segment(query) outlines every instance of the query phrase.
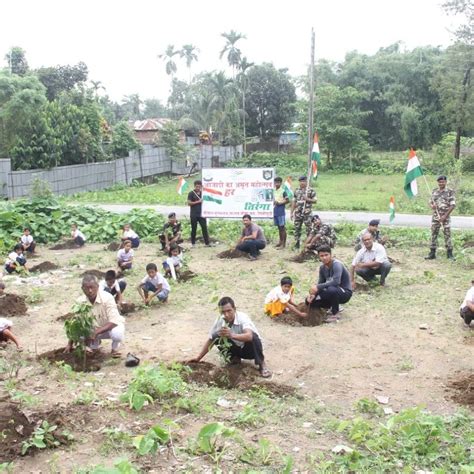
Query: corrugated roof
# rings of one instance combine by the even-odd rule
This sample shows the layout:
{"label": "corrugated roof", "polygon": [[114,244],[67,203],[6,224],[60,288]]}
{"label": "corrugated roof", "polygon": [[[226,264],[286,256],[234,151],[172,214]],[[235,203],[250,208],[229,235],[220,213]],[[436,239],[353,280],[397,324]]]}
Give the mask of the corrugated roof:
{"label": "corrugated roof", "polygon": [[137,120],[132,122],[132,126],[135,131],[154,131],[163,129],[164,125],[172,121],[171,119],[165,118],[150,118],[152,119]]}

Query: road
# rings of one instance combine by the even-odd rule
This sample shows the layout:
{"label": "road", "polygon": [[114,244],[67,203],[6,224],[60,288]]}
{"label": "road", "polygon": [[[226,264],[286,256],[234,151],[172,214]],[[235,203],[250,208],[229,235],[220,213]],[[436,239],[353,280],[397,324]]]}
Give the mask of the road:
{"label": "road", "polygon": [[[372,219],[380,219],[382,225],[390,225],[388,213],[349,212],[337,211],[317,211],[322,220],[330,223],[351,222],[361,224],[366,224]],[[171,212],[176,212],[178,217],[185,217],[189,216],[189,208],[185,206],[151,205],[102,204],[89,204],[116,213],[125,213],[134,208],[146,208],[153,209],[160,214],[167,215]],[[431,215],[397,214],[392,225],[407,227],[431,227]],[[474,217],[468,216],[452,216],[451,223],[453,229],[474,230]]]}

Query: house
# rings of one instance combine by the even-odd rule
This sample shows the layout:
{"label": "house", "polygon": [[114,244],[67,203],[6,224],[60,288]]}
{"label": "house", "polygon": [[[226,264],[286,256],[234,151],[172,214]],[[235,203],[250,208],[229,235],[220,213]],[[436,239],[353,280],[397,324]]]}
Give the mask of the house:
{"label": "house", "polygon": [[[134,131],[136,138],[142,145],[151,144],[157,144],[159,141],[159,136],[160,132],[166,124],[172,122],[172,120],[167,118],[151,118],[142,120],[129,121],[129,124]],[[180,129],[180,142],[185,144],[186,140],[185,131]]]}

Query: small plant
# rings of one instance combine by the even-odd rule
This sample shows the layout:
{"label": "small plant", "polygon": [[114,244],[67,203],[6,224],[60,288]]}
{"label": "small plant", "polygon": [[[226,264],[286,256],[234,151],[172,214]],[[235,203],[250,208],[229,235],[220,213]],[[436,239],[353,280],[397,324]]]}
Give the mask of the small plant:
{"label": "small plant", "polygon": [[26,298],[26,302],[30,304],[36,304],[42,302],[44,299],[43,293],[41,289],[39,288],[32,288],[30,293]]}
{"label": "small plant", "polygon": [[10,391],[9,392],[12,401],[14,401],[20,403],[21,405],[25,405],[29,407],[36,405],[38,403],[38,399],[34,396],[25,392],[18,390],[15,389]]}
{"label": "small plant", "polygon": [[135,437],[133,441],[133,445],[136,449],[139,455],[141,456],[156,452],[160,446],[166,445],[171,439],[169,431],[159,425],[155,425],[144,435],[140,435]]}
{"label": "small plant", "polygon": [[363,399],[358,400],[355,405],[356,409],[359,413],[363,413],[380,416],[383,412],[383,411],[379,405],[376,401],[365,398],[361,398]]}
{"label": "small plant", "polygon": [[9,380],[16,379],[21,369],[27,365],[26,361],[22,358],[21,354],[17,351],[4,351],[0,360],[0,380]]}
{"label": "small plant", "polygon": [[131,462],[125,458],[115,460],[114,467],[110,468],[100,465],[75,471],[75,474],[139,474],[139,472]]}
{"label": "small plant", "polygon": [[204,454],[208,455],[217,465],[225,452],[225,447],[223,441],[224,438],[230,438],[236,435],[234,428],[228,428],[220,422],[215,422],[203,426],[199,432],[196,439],[193,444],[191,451],[195,454],[201,455]]}
{"label": "small plant", "polygon": [[245,426],[250,427],[256,427],[263,424],[265,420],[265,418],[262,414],[257,411],[257,408],[254,404],[244,406],[243,410],[235,416],[234,421],[237,425]]}
{"label": "small plant", "polygon": [[97,395],[96,391],[92,388],[88,388],[88,389],[81,392],[78,395],[75,399],[73,403],[77,405],[84,405],[88,406],[97,401]]}
{"label": "small plant", "polygon": [[33,447],[39,449],[47,449],[56,447],[60,445],[60,442],[55,438],[54,433],[57,429],[57,425],[50,425],[45,419],[40,426],[36,428],[31,437],[27,440],[23,442],[21,453],[24,455],[28,452],[29,449]]}
{"label": "small plant", "polygon": [[71,319],[66,320],[64,324],[65,330],[68,340],[72,342],[73,348],[77,355],[83,357],[83,369],[85,369],[86,361],[86,344],[92,332],[94,325],[94,318],[91,312],[91,306],[86,303],[75,303],[72,308],[74,315]]}
{"label": "small plant", "polygon": [[104,442],[101,446],[100,450],[102,454],[107,455],[113,452],[117,452],[129,446],[132,442],[132,436],[127,432],[117,427],[111,428],[105,428],[102,432],[106,438]]}

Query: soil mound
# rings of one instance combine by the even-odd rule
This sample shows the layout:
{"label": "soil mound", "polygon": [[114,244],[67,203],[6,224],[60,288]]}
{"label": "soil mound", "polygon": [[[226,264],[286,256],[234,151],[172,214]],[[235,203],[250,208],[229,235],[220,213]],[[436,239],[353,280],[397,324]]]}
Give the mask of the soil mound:
{"label": "soil mound", "polygon": [[121,243],[117,242],[111,242],[106,248],[106,250],[111,251],[118,251],[120,249],[121,245]]}
{"label": "soil mound", "polygon": [[0,401],[0,432],[2,436],[2,441],[0,444],[0,461],[4,462],[8,462],[12,461],[21,454],[22,443],[30,437],[34,430],[34,425],[19,408],[17,405]]}
{"label": "soil mound", "polygon": [[136,308],[136,305],[133,303],[123,302],[121,306],[121,313],[123,314],[127,314],[135,312]]}
{"label": "soil mound", "polygon": [[300,311],[308,313],[308,315],[306,318],[302,318],[291,313],[285,313],[279,316],[272,318],[272,322],[273,321],[277,323],[286,324],[292,326],[317,326],[322,325],[326,316],[326,310],[318,308],[311,308],[304,303],[297,304],[297,306]]}
{"label": "soil mound", "polygon": [[281,397],[288,396],[294,396],[296,393],[296,388],[289,386],[268,381],[259,376],[255,369],[246,364],[224,367],[219,367],[207,362],[202,362],[198,363],[182,363],[191,369],[191,372],[184,373],[183,378],[188,382],[193,382],[217,387],[225,389],[236,389],[246,391],[253,389],[263,389],[275,396]]}
{"label": "soil mound", "polygon": [[74,241],[72,240],[66,240],[66,241],[59,243],[51,247],[50,246],[50,250],[56,250],[73,249],[78,248]]}
{"label": "soil mound", "polygon": [[448,387],[454,392],[451,396],[451,399],[457,403],[469,406],[474,408],[474,372],[469,374],[462,374],[457,378],[452,380],[448,383]]}
{"label": "soil mound", "polygon": [[178,281],[180,282],[184,282],[188,281],[197,276],[197,274],[189,270],[186,271],[182,272],[181,271]]}
{"label": "soil mound", "polygon": [[239,250],[235,249],[231,249],[218,253],[217,256],[218,258],[225,259],[232,259],[246,257],[248,256],[248,254]]}
{"label": "soil mound", "polygon": [[316,261],[316,255],[311,251],[304,251],[299,254],[290,258],[289,260],[293,262],[299,263],[303,263],[307,261]]}
{"label": "soil mound", "polygon": [[47,261],[34,266],[30,269],[30,272],[45,272],[58,269],[60,267],[59,266],[51,262]]}
{"label": "soil mound", "polygon": [[21,316],[27,314],[27,306],[24,297],[18,295],[12,294],[6,294],[0,298],[0,316]]}
{"label": "soil mound", "polygon": [[87,354],[84,366],[84,360],[83,356],[76,354],[74,351],[70,353],[64,353],[64,347],[46,352],[38,356],[38,360],[47,360],[51,363],[61,362],[70,366],[75,372],[91,372],[100,370],[102,363],[109,358],[109,354],[99,351],[91,354]]}

